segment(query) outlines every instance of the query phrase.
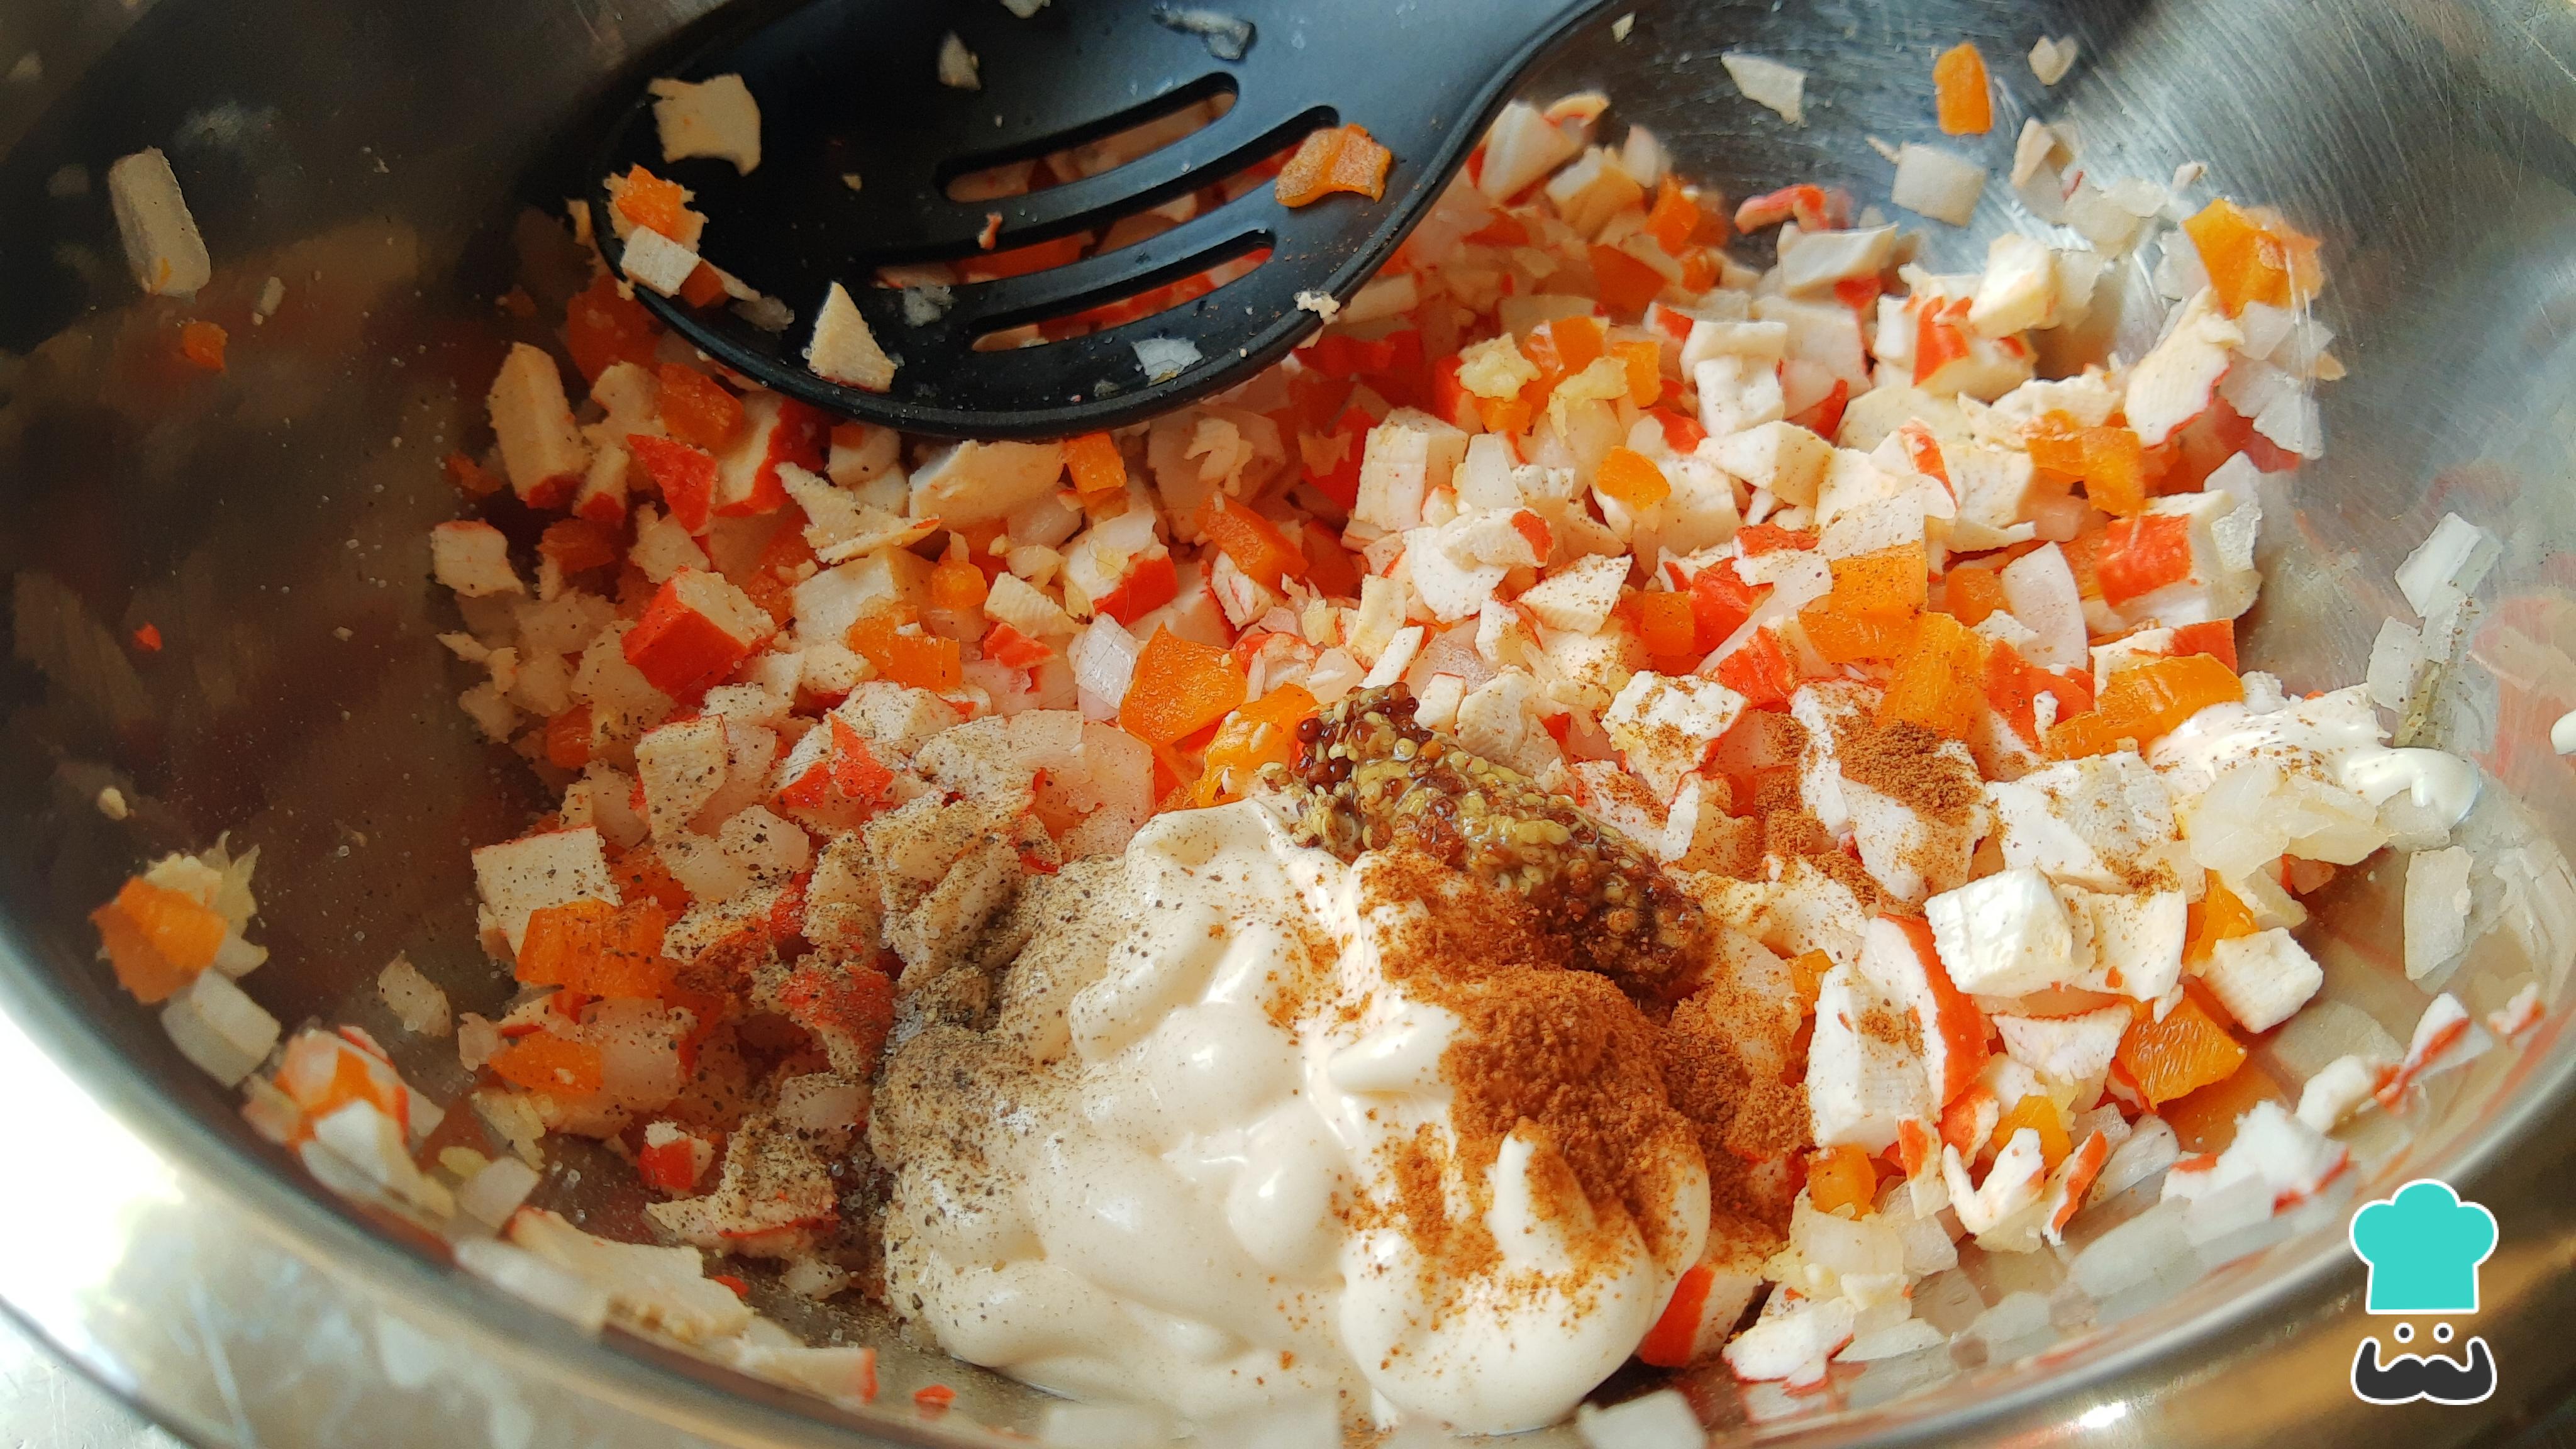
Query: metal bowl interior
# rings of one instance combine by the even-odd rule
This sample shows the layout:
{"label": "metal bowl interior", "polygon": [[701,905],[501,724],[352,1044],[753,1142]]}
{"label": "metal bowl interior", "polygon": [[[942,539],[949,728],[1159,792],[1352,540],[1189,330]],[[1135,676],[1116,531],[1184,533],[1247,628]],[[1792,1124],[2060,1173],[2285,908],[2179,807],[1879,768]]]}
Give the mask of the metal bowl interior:
{"label": "metal bowl interior", "polygon": [[[557,216],[596,101],[684,41],[707,7],[664,0],[466,0],[431,8],[352,0],[17,0],[0,18],[0,555],[13,648],[0,674],[0,1001],[73,1168],[2,1220],[32,1236],[82,1214],[81,1253],[0,1255],[0,1297],[111,1383],[206,1441],[762,1443],[970,1438],[977,1424],[1034,1432],[1042,1396],[895,1343],[880,1315],[760,1299],[800,1329],[887,1344],[890,1389],[943,1379],[962,1391],[950,1417],[835,1415],[632,1340],[591,1341],[448,1270],[427,1243],[350,1213],[259,1140],[95,962],[86,915],[144,855],[214,840],[258,845],[267,965],[247,985],[279,1018],[368,1025],[434,1095],[465,1085],[448,1044],[403,1039],[373,991],[374,970],[401,951],[471,1010],[509,991],[474,943],[465,847],[509,835],[542,805],[519,762],[480,743],[452,703],[461,681],[432,638],[454,615],[427,579],[426,529],[454,509],[436,459],[481,441],[480,394],[508,339],[541,334],[493,306],[514,283],[555,304],[583,280]],[[2490,527],[2507,543],[2448,739],[2492,772],[2474,827],[2513,878],[2480,877],[2486,936],[2448,987],[2483,1012],[2536,974],[2553,1000],[2576,939],[2576,896],[2557,846],[2576,835],[2576,790],[2544,738],[2576,696],[2576,600],[2561,553],[2576,531],[2569,453],[2576,226],[2576,15],[2540,0],[1845,4],[1641,2],[1626,40],[1589,32],[1528,80],[1534,97],[1597,86],[1667,141],[1683,170],[1735,194],[1816,178],[1883,202],[1890,172],[1866,140],[1930,140],[1929,60],[1962,37],[1981,41],[2000,83],[1996,133],[1958,143],[1996,173],[1971,228],[1924,226],[1933,263],[1971,268],[1998,231],[2046,231],[1999,182],[2024,115],[2071,124],[2096,174],[2162,177],[2200,161],[2214,190],[2275,205],[2325,240],[2331,283],[2319,307],[2352,377],[2324,395],[2330,451],[2274,500],[2248,657],[2301,691],[2358,680],[2381,619],[2407,615],[2389,572],[2446,511]],[[2343,1384],[2360,1333],[2359,1272],[2332,1211],[2160,1302],[2060,1306],[2053,1331],[1993,1355],[1895,1361],[1798,1402],[1740,1395],[1719,1371],[1682,1382],[1719,1432],[1817,1441],[2024,1434],[2235,1442],[2298,1425],[2341,1441],[2458,1439],[2563,1389],[2572,1213],[2546,1188],[2569,1164],[2569,1064],[2555,1011],[2527,1046],[2447,1079],[2404,1122],[2361,1139],[2370,1196],[2412,1175],[2444,1175],[2504,1220],[2478,1330],[2495,1342],[2506,1385],[2480,1414],[2362,1410]],[[98,181],[107,161],[150,144],[172,154],[217,258],[216,282],[191,307],[134,295]],[[2307,937],[2329,968],[2328,997],[2404,1038],[2425,998],[2396,968],[2402,860],[2336,881]],[[1810,68],[1807,125],[1794,129],[1736,95],[1716,57],[1738,46]],[[542,1192],[605,1227],[636,1221],[616,1175],[569,1153]],[[231,371],[215,380],[173,366],[168,336],[186,315],[233,328]],[[2016,1288],[2053,1289],[2055,1264],[1995,1261],[1962,1275],[1959,1321]],[[2118,265],[2128,354],[2152,340],[2148,255]],[[2018,59],[2042,33],[2078,38],[2074,75],[2047,90]],[[271,276],[287,300],[257,327],[249,305]],[[112,823],[92,803],[112,783],[135,811]],[[147,654],[121,642],[147,622],[168,642]]]}

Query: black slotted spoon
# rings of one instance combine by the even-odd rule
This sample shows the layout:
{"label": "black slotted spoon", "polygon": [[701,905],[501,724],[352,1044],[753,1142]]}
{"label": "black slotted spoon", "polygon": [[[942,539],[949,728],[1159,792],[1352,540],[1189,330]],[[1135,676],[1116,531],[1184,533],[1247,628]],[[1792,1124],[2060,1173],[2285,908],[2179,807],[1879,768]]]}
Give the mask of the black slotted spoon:
{"label": "black slotted spoon", "polygon": [[[672,72],[685,81],[738,72],[761,108],[763,160],[748,177],[721,159],[664,162],[649,97],[641,93],[614,128],[596,176],[623,175],[636,164],[688,186],[707,217],[703,257],[795,313],[784,330],[766,330],[734,307],[696,308],[637,286],[637,296],[708,355],[776,390],[853,418],[942,437],[1056,437],[1134,422],[1252,377],[1322,324],[1300,293],[1346,300],[1383,264],[1457,171],[1520,75],[1613,0],[1224,0],[1210,8],[1137,0],[1057,0],[1023,20],[995,0],[814,0],[713,44]],[[880,266],[959,261],[1105,227],[1231,177],[1331,124],[1359,124],[1394,154],[1382,200],[1338,193],[1298,209],[1281,206],[1269,181],[1144,241],[1028,275],[959,284],[935,319],[908,322],[904,292],[877,283]],[[1000,200],[951,201],[955,178],[1104,137],[1224,93],[1232,108],[1193,134],[1102,174]],[[1066,340],[979,352],[977,337],[1111,303],[1266,250],[1260,265],[1193,302]],[[888,392],[866,392],[814,375],[802,355],[830,283],[841,282],[898,369]],[[980,90],[940,85],[937,56],[952,32],[979,60]],[[1160,378],[1148,376],[1137,342],[1186,340],[1200,359]],[[604,188],[593,190],[599,242],[613,268],[621,262]]]}

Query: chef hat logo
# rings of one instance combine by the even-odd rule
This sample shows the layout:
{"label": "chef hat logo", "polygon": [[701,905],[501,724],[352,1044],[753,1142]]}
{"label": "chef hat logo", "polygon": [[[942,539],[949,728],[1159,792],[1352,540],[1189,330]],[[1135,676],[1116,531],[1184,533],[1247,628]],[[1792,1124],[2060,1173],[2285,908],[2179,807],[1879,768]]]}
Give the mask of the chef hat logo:
{"label": "chef hat logo", "polygon": [[2481,1204],[2463,1201],[2449,1185],[2430,1178],[2407,1183],[2393,1197],[2368,1203],[2354,1215],[2348,1232],[2352,1246],[2369,1267],[2366,1311],[2375,1314],[2443,1314],[2476,1312],[2478,1304],[2477,1267],[2492,1253],[2498,1234],[2493,1214]]}

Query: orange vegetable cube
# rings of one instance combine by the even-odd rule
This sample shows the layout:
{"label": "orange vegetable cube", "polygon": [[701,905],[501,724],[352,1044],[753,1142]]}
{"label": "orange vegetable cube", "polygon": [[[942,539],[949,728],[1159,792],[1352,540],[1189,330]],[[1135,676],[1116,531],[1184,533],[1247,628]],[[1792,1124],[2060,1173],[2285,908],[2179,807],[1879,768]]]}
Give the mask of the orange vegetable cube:
{"label": "orange vegetable cube", "polygon": [[701,261],[684,280],[679,292],[680,300],[693,307],[709,307],[729,295],[723,277],[711,264]]}
{"label": "orange vegetable cube", "polygon": [[2215,871],[2207,872],[2204,899],[2189,906],[2187,912],[2188,932],[2184,958],[2186,966],[2196,967],[2209,961],[2216,942],[2258,934],[2258,926],[2250,908],[2226,886]]}
{"label": "orange vegetable cube", "polygon": [[141,1003],[158,1003],[183,988],[212,962],[229,929],[225,917],[188,895],[135,878],[126,882],[112,901],[90,913],[120,984]]}
{"label": "orange vegetable cube", "polygon": [[616,209],[628,222],[685,244],[688,233],[686,218],[690,193],[685,187],[655,175],[639,164],[634,166],[618,187]]}
{"label": "orange vegetable cube", "polygon": [[228,335],[223,327],[210,321],[192,320],[182,326],[180,334],[180,350],[182,358],[190,365],[209,372],[223,372],[226,366],[225,353]]}
{"label": "orange vegetable cube", "polygon": [[2170,652],[2175,655],[2207,654],[2232,670],[2238,669],[2233,620],[2220,619],[2175,628]]}
{"label": "orange vegetable cube", "polygon": [[1701,210],[1673,177],[1667,175],[1660,182],[1655,202],[1649,212],[1646,229],[1667,254],[1680,260],[1690,247],[1701,222]]}
{"label": "orange vegetable cube", "polygon": [[2262,209],[2243,209],[2222,196],[2182,223],[2198,252],[2218,299],[2232,317],[2252,301],[2285,308],[2298,306],[2313,298],[2322,282],[2318,240],[2291,229],[2274,214]]}
{"label": "orange vegetable cube", "polygon": [[1878,1180],[1869,1156],[1863,1149],[1850,1143],[1811,1152],[1808,1159],[1807,1184],[1811,1204],[1818,1212],[1835,1213],[1847,1208],[1849,1217],[1864,1216],[1873,1211]]}
{"label": "orange vegetable cube", "polygon": [[1599,300],[1614,313],[1623,317],[1637,317],[1664,289],[1666,282],[1664,274],[1648,263],[1614,246],[1594,244],[1589,249]]}
{"label": "orange vegetable cube", "polygon": [[561,572],[570,575],[616,564],[624,556],[618,531],[596,522],[578,519],[563,519],[548,525],[541,536],[538,547],[541,555],[554,561]]}
{"label": "orange vegetable cube", "polygon": [[1671,485],[1658,465],[1644,455],[1622,446],[1612,447],[1602,459],[1593,484],[1600,492],[1633,508],[1645,508],[1660,502],[1671,493]]}
{"label": "orange vegetable cube", "polygon": [[1150,744],[1168,746],[1222,719],[1246,700],[1246,676],[1226,649],[1184,641],[1166,628],[1158,628],[1139,654],[1119,717],[1122,728]]}
{"label": "orange vegetable cube", "polygon": [[1590,317],[1562,317],[1540,324],[1520,343],[1524,356],[1540,369],[1540,401],[1562,378],[1583,370],[1606,352],[1606,332],[1600,320]]}
{"label": "orange vegetable cube", "polygon": [[1828,662],[1839,664],[1869,659],[1893,658],[1907,648],[1914,632],[1912,620],[1906,616],[1871,613],[1844,613],[1835,609],[1830,598],[1802,608],[1798,621],[1813,649]]}
{"label": "orange vegetable cube", "polygon": [[1922,544],[1916,543],[1830,561],[1832,586],[1828,597],[1837,613],[1909,616],[1926,605],[1928,594],[1926,555]]}
{"label": "orange vegetable cube", "polygon": [[1106,432],[1098,432],[1067,440],[1064,446],[1067,465],[1077,493],[1087,499],[1122,494],[1127,486],[1127,469],[1114,441]]}
{"label": "orange vegetable cube", "polygon": [[745,413],[741,401],[718,381],[693,368],[667,363],[660,368],[657,414],[666,431],[677,441],[713,452],[720,450],[742,429]]}
{"label": "orange vegetable cube", "polygon": [[2129,428],[2109,426],[2083,428],[2065,412],[2053,411],[2044,415],[2025,441],[2035,467],[2084,483],[2088,500],[2104,511],[2128,517],[2142,512],[2146,505],[2150,483],[2147,454],[2137,434]]}
{"label": "orange vegetable cube", "polygon": [[2236,674],[2207,654],[2154,659],[2114,673],[2091,711],[2059,722],[2047,735],[2046,752],[2054,760],[2114,752],[2127,740],[2141,749],[2212,704],[2241,702],[2244,686]]}
{"label": "orange vegetable cube", "polygon": [[2247,1051],[2188,994],[2160,1022],[2143,1013],[2123,1037],[2115,1058],[2150,1104],[2160,1105],[2234,1074],[2247,1058]]}
{"label": "orange vegetable cube", "polygon": [[614,275],[603,272],[590,287],[570,300],[566,316],[567,348],[586,381],[594,381],[612,364],[621,361],[652,368],[661,328],[641,302],[618,292]]}
{"label": "orange vegetable cube", "polygon": [[[1662,352],[1659,345],[1648,339],[1629,339],[1612,343],[1611,351],[1625,367],[1629,384],[1629,401],[1639,407],[1650,408],[1661,397],[1663,389]],[[1668,445],[1672,440],[1675,420],[1682,423],[1686,430],[1698,424],[1675,413],[1658,420],[1666,434]],[[1677,446],[1675,451],[1687,453],[1698,439],[1692,439],[1690,446]]]}
{"label": "orange vegetable cube", "polygon": [[1305,556],[1275,524],[1233,499],[1218,492],[1202,510],[1198,523],[1204,533],[1246,576],[1275,591],[1285,577],[1304,577],[1309,570]]}
{"label": "orange vegetable cube", "polygon": [[2260,1063],[2249,1062],[2247,1067],[2159,1106],[2158,1113],[2175,1132],[2184,1153],[2213,1153],[2223,1151],[2234,1139],[2240,1117],[2264,1100],[2282,1101],[2286,1107],[2295,1104]]}
{"label": "orange vegetable cube", "polygon": [[1983,135],[1992,129],[1992,107],[1987,69],[1979,49],[1971,42],[1963,42],[1938,57],[1934,69],[1938,127],[1947,135]]}
{"label": "orange vegetable cube", "polygon": [[1288,764],[1294,761],[1298,749],[1297,724],[1316,713],[1317,701],[1304,687],[1288,683],[1235,710],[1227,718],[1206,751],[1204,772],[1193,792],[1193,804],[1212,805],[1243,799],[1261,768],[1270,763]]}
{"label": "orange vegetable cube", "polygon": [[2002,1114],[1994,1127],[1991,1140],[1998,1144],[2008,1143],[2015,1131],[2026,1126],[2037,1133],[2044,1164],[2053,1171],[2072,1148],[2068,1126],[2056,1103],[2045,1095],[2031,1094],[2022,1097]]}
{"label": "orange vegetable cube", "polygon": [[1274,180],[1275,194],[1282,205],[1300,208],[1336,191],[1360,194],[1375,200],[1382,198],[1385,178],[1392,161],[1391,153],[1355,124],[1309,132]]}
{"label": "orange vegetable cube", "polygon": [[1967,627],[1973,628],[1996,612],[2005,610],[2007,606],[1997,569],[1962,565],[1954,567],[1945,575],[1943,611]]}
{"label": "orange vegetable cube", "polygon": [[551,718],[547,723],[544,739],[547,761],[560,769],[579,770],[588,764],[595,742],[592,707],[585,701]]}
{"label": "orange vegetable cube", "polygon": [[1701,652],[1697,647],[1698,630],[1691,594],[1661,590],[1636,596],[1636,632],[1649,655],[1659,659],[1688,659],[1694,666]]}
{"label": "orange vegetable cube", "polygon": [[1986,701],[1983,686],[1985,672],[1984,641],[1951,615],[1927,612],[1916,617],[1913,640],[1898,663],[1877,711],[1876,722],[1882,727],[1902,721],[1914,723],[1952,740],[1965,740],[1982,716]]}
{"label": "orange vegetable cube", "polygon": [[539,1032],[521,1038],[505,1047],[488,1062],[495,1074],[524,1089],[560,1097],[583,1097],[599,1091],[604,1077],[602,1052],[597,1047]]}
{"label": "orange vegetable cube", "polygon": [[952,558],[941,561],[931,572],[930,593],[932,604],[938,608],[963,612],[981,610],[988,593],[988,585],[983,571],[974,564],[963,559]]}
{"label": "orange vegetable cube", "polygon": [[892,682],[937,693],[956,690],[962,682],[962,651],[958,641],[939,636],[903,631],[903,621],[890,611],[881,611],[859,619],[848,631],[848,646],[876,667],[880,675]]}

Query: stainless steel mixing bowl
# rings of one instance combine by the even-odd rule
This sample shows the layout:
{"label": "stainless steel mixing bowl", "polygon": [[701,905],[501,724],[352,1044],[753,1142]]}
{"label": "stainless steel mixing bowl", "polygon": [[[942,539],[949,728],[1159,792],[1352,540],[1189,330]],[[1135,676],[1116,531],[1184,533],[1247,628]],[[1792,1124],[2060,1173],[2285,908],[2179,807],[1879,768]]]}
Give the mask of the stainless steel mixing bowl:
{"label": "stainless steel mixing bowl", "polygon": [[[433,633],[451,616],[427,581],[424,530],[454,507],[435,460],[477,440],[481,388],[517,323],[493,304],[515,280],[552,302],[578,282],[576,257],[536,215],[578,187],[565,139],[616,79],[638,73],[702,17],[697,0],[0,0],[0,555],[13,648],[0,670],[0,1077],[9,1093],[0,1297],[72,1357],[201,1443],[524,1445],[931,1441],[972,1426],[1035,1427],[1036,1395],[890,1343],[888,1384],[958,1383],[956,1414],[850,1419],[628,1340],[595,1341],[452,1272],[428,1246],[351,1214],[254,1137],[95,962],[85,915],[144,854],[213,840],[259,845],[269,964],[247,984],[279,1017],[388,1025],[370,982],[399,949],[471,1009],[508,990],[473,944],[465,846],[510,834],[537,802],[522,769],[471,736]],[[2071,123],[2097,172],[2163,177],[2196,160],[2228,194],[2274,203],[2324,238],[2333,281],[2322,305],[2353,376],[2324,397],[2331,451],[2268,526],[2272,570],[2249,653],[2301,689],[2358,679],[2398,559],[2448,510],[2506,538],[2459,737],[2499,778],[2482,810],[2493,830],[2529,829],[2536,927],[2492,932],[2455,987],[2483,1010],[2537,965],[2555,993],[2576,915],[2551,839],[2576,833],[2576,791],[2543,737],[2576,696],[2569,396],[2576,395],[2576,15],[2563,0],[2183,0],[2063,4],[1640,1],[1633,35],[1591,34],[1530,82],[1534,95],[1595,83],[1731,194],[1813,176],[1883,199],[1889,175],[1864,138],[1927,138],[1929,59],[1964,35],[1985,43],[2005,95],[1996,135],[1973,147],[2000,174],[2024,112]],[[1874,1373],[1761,1426],[1721,1375],[1683,1382],[1720,1432],[1801,1438],[2222,1443],[2278,1436],[2429,1445],[2495,1434],[2570,1390],[2576,1309],[2575,1115],[2556,1014],[2529,1047],[2445,1083],[2371,1184],[2439,1173],[2496,1210],[2503,1231],[2471,1329],[2493,1344],[2503,1385],[2480,1409],[2367,1409],[2345,1387],[2365,1319],[2339,1219],[2245,1258],[2173,1300],[2118,1317],[2069,1304],[2045,1353],[1947,1372]],[[193,307],[138,298],[123,272],[99,179],[107,161],[150,144],[172,155],[217,257],[216,283]],[[2339,881],[2313,937],[2343,1000],[2403,1035],[2422,1002],[2392,971],[2397,870],[2386,865]],[[1812,67],[1807,126],[1794,130],[1735,96],[1715,57],[1736,45]],[[1929,228],[1935,260],[1969,264],[1996,230],[2039,227],[1992,184],[1972,229]],[[603,1225],[633,1223],[634,1203],[575,1156],[544,1191]],[[232,369],[219,380],[173,367],[168,339],[183,315],[232,327]],[[2078,38],[2074,76],[2044,91],[2017,59],[2041,33]],[[445,1044],[408,1044],[404,1067],[434,1093],[462,1084]],[[783,1310],[805,1331],[887,1337],[875,1318]],[[286,302],[254,327],[249,302],[272,275]],[[92,803],[113,782],[135,811],[111,822]],[[2019,1283],[1994,1269],[1971,1285],[1988,1302]],[[145,622],[168,642],[157,654],[124,643]]]}

